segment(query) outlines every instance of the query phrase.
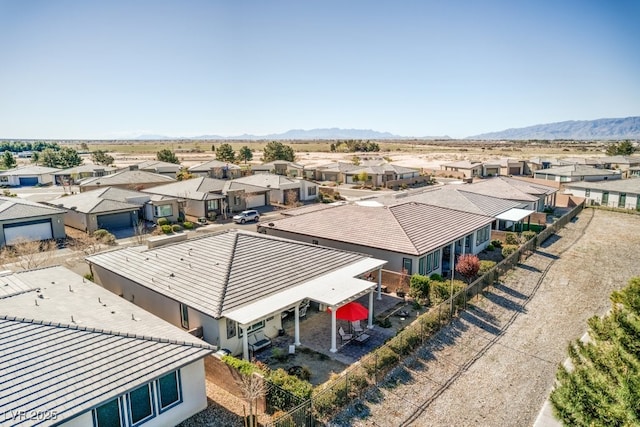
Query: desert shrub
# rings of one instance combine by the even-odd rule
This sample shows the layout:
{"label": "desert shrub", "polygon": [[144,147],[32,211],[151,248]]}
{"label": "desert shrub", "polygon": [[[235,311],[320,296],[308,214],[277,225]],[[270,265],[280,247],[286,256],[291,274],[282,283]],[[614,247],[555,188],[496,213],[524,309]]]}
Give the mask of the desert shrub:
{"label": "desert shrub", "polygon": [[172,231],[174,232],[178,232],[182,231],[182,227],[178,224],[175,224],[171,226]]}
{"label": "desert shrub", "polygon": [[537,233],[534,231],[525,231],[522,233],[522,237],[523,237],[525,241],[529,241],[535,237]]}
{"label": "desert shrub", "polygon": [[431,274],[429,277],[431,281],[436,281],[440,282],[444,281],[444,279],[440,274],[434,273],[435,274]]}
{"label": "desert shrub", "polygon": [[161,228],[162,232],[166,234],[171,234],[173,230],[172,229],[171,225],[165,224],[166,225],[162,225]]}
{"label": "desert shrub", "polygon": [[83,277],[88,280],[92,281],[93,283],[94,279],[94,278],[93,274],[89,273],[86,273]]}
{"label": "desert shrub", "polygon": [[385,328],[389,328],[393,325],[388,317],[384,317],[386,318],[378,319],[376,320],[376,324],[377,324],[381,327]]}
{"label": "desert shrub", "polygon": [[307,399],[310,397],[314,387],[307,381],[305,381],[293,375],[289,375],[284,369],[280,368],[273,371],[269,374],[268,379],[273,383],[277,385],[298,397],[303,399]]}
{"label": "desert shrub", "polygon": [[481,261],[480,262],[480,268],[478,272],[479,275],[483,275],[493,268],[496,264],[496,262],[494,261],[487,260],[483,260]]}
{"label": "desert shrub", "polygon": [[95,231],[94,230],[93,236],[102,243],[106,244],[111,245],[115,244],[116,239],[114,235],[108,231],[104,229],[99,229]]}
{"label": "desert shrub", "polygon": [[188,230],[190,230],[194,228],[194,223],[189,221],[185,221],[183,224],[183,227]]}
{"label": "desert shrub", "polygon": [[510,245],[504,245],[504,247],[502,249],[502,254],[505,258],[514,253],[518,250],[518,245],[512,245],[508,244]]}
{"label": "desert shrub", "polygon": [[160,218],[157,220],[157,224],[160,226],[167,225],[169,224],[169,220],[166,218]]}
{"label": "desert shrub", "polygon": [[258,366],[244,359],[239,359],[230,355],[226,355],[221,358],[222,361],[229,366],[235,368],[240,374],[245,375],[250,375],[254,373],[259,373],[264,375],[265,373],[264,371],[260,370]]}
{"label": "desert shrub", "polygon": [[419,302],[428,303],[430,290],[430,284],[431,280],[427,277],[419,274],[415,274],[411,276],[410,282],[410,286],[409,295],[415,299]]}
{"label": "desert shrub", "polygon": [[[434,304],[444,301],[450,297],[451,285],[450,281],[443,281],[441,282],[433,282],[431,288],[431,299]],[[453,285],[453,293],[455,294],[460,291],[466,287],[465,283],[459,280],[454,280]]]}
{"label": "desert shrub", "polygon": [[420,343],[420,337],[416,330],[412,328],[407,328],[399,333],[388,342],[388,346],[396,353],[400,355],[406,355],[416,348]]}
{"label": "desert shrub", "polygon": [[101,239],[109,233],[107,230],[103,229],[98,229],[93,232],[93,236],[98,239]]}
{"label": "desert shrub", "polygon": [[502,242],[500,240],[496,239],[493,239],[490,244],[494,247],[497,248],[501,248],[502,246]]}
{"label": "desert shrub", "polygon": [[519,243],[517,235],[514,233],[506,233],[505,237],[505,241],[506,245],[518,245]]}
{"label": "desert shrub", "polygon": [[491,244],[489,244],[486,248],[487,251],[491,251],[495,250],[495,247]]}

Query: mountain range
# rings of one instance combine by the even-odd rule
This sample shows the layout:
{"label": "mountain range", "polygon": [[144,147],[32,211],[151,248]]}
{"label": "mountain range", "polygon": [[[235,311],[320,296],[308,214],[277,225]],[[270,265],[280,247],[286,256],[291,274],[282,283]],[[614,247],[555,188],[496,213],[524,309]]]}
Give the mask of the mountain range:
{"label": "mountain range", "polygon": [[469,137],[466,139],[487,140],[529,140],[533,139],[544,140],[562,139],[569,140],[602,140],[625,139],[640,139],[640,116],[621,118],[604,118],[595,120],[577,121],[567,121],[545,124],[541,124],[520,128],[507,129],[502,131],[486,133]]}
{"label": "mountain range", "polygon": [[[640,116],[621,118],[606,118],[594,120],[576,121],[567,121],[545,124],[541,124],[520,128],[514,128],[471,136],[465,139],[484,140],[576,140],[603,140],[640,139]],[[188,137],[171,137],[160,135],[141,135],[133,139],[142,140],[172,140],[181,139],[204,140],[331,140],[346,139],[369,140],[389,140],[412,139],[437,140],[452,139],[448,136],[403,136],[367,129],[318,128],[309,130],[293,129],[282,133],[262,135],[245,134],[236,136],[204,135]]]}

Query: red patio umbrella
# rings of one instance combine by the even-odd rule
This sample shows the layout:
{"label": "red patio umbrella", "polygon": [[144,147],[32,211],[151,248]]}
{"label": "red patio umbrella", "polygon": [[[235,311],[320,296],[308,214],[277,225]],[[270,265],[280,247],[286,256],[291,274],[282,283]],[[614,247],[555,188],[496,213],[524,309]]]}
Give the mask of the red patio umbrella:
{"label": "red patio umbrella", "polygon": [[354,301],[348,303],[341,307],[336,311],[336,318],[341,320],[345,320],[351,322],[368,318],[368,309],[359,303]]}

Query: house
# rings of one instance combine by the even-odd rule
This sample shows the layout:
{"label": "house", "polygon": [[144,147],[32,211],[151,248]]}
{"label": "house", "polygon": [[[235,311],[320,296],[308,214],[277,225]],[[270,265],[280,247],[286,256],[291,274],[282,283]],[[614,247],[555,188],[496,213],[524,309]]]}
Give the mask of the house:
{"label": "house", "polygon": [[367,180],[363,183],[366,185],[371,185],[376,187],[381,186],[386,186],[387,183],[392,181],[407,180],[420,176],[420,172],[416,169],[395,165],[388,163],[381,163],[383,164],[372,166],[362,166],[349,170],[343,172],[344,183],[360,183],[360,177],[366,174]]}
{"label": "house", "polygon": [[345,182],[345,173],[348,172],[353,171],[360,168],[352,163],[342,162],[333,162],[333,163],[317,166],[315,169],[315,179],[319,181]]}
{"label": "house", "polygon": [[183,205],[185,215],[197,218],[205,217],[212,218],[221,215],[264,206],[269,204],[269,189],[239,182],[235,180],[223,180],[205,177],[200,177],[149,188],[142,191],[145,192],[179,199]]}
{"label": "house", "polygon": [[53,173],[54,181],[55,185],[75,185],[85,178],[100,177],[114,173],[118,170],[116,167],[91,164],[86,164],[58,171]]}
{"label": "house", "polygon": [[601,158],[605,168],[619,170],[624,177],[629,177],[632,168],[640,167],[640,156],[622,156],[619,155],[615,156],[609,156]]}
{"label": "house", "polygon": [[89,178],[79,184],[80,192],[88,191],[109,186],[138,191],[150,187],[170,183],[176,180],[169,176],[162,175],[155,173],[138,170],[136,165],[132,165],[125,169],[112,174],[101,177]]}
{"label": "house", "polygon": [[483,165],[480,161],[476,161],[463,160],[455,162],[443,164],[441,166],[441,170],[451,172],[457,172],[462,174],[466,178],[470,178],[482,176],[483,170]]}
{"label": "house", "polygon": [[22,166],[0,172],[0,186],[25,186],[48,185],[53,183],[53,174],[61,169],[32,165]]}
{"label": "house", "polygon": [[177,174],[183,167],[179,164],[171,163],[162,161],[154,160],[149,160],[138,163],[133,166],[142,171],[149,172],[166,176],[173,178],[176,178]]}
{"label": "house", "polygon": [[318,185],[313,182],[300,179],[289,178],[281,175],[269,174],[257,174],[244,177],[234,180],[234,182],[255,186],[270,190],[269,192],[270,202],[277,204],[292,204],[299,201],[305,201],[316,200],[318,193]]}
{"label": "house", "polygon": [[192,174],[199,177],[205,177],[217,179],[232,179],[240,177],[242,174],[242,170],[239,166],[232,163],[215,160],[211,160],[188,168],[188,171]]}
{"label": "house", "polygon": [[640,177],[640,166],[636,167],[631,167],[628,169],[628,173],[629,177]]}
{"label": "house", "polygon": [[469,184],[465,184],[460,188],[465,191],[492,197],[521,203],[525,209],[541,212],[548,206],[555,206],[555,196],[557,189],[552,186],[548,186],[514,178],[501,176],[501,177],[488,178]]}
{"label": "house", "polygon": [[283,160],[277,160],[265,163],[258,165],[252,165],[251,168],[254,174],[259,174],[268,173],[293,177],[309,178],[305,172],[305,166],[301,164]]}
{"label": "house", "polygon": [[74,195],[66,196],[51,200],[48,204],[67,209],[64,218],[64,224],[73,228],[91,233],[98,229],[105,229],[111,232],[118,230],[128,230],[133,232],[136,226],[144,220],[156,223],[161,218],[165,218],[171,222],[177,221],[179,216],[179,205],[177,198],[155,196],[145,193],[114,187],[104,187]]}
{"label": "house", "polygon": [[64,210],[19,198],[15,197],[8,197],[0,196],[0,247],[17,243],[22,240],[26,240],[30,241],[39,240],[62,239],[66,238],[63,218],[65,213]]}
{"label": "house", "polygon": [[529,175],[533,175],[536,171],[553,167],[567,165],[562,163],[556,158],[544,158],[536,157],[526,160],[525,159],[524,174]]}
{"label": "house", "polygon": [[486,177],[512,175],[523,175],[525,170],[525,161],[509,158],[500,158],[496,159],[492,159],[482,162],[482,176]]}
{"label": "house", "polygon": [[206,408],[204,359],[215,350],[210,345],[63,267],[57,266],[15,273],[0,272],[0,340],[2,344],[0,410],[3,426],[134,426],[162,426],[175,425]]}
{"label": "house", "polygon": [[[331,351],[336,351],[335,312],[337,308],[358,297],[369,294],[369,315],[368,326],[372,328],[373,298],[376,285],[380,293],[380,269],[386,262],[365,255],[233,229],[150,249],[134,247],[100,253],[86,258],[95,279],[104,287],[169,322],[186,330],[201,328],[204,341],[226,349],[235,355],[242,354],[245,359],[250,358],[249,350],[277,335],[282,328],[281,312],[295,308],[295,346],[301,343],[298,312],[300,304],[306,299],[325,307],[332,308],[333,333]],[[378,283],[361,279],[365,275],[378,270]]]}
{"label": "house", "polygon": [[622,175],[619,171],[597,168],[590,166],[575,164],[550,168],[534,172],[534,178],[560,182],[593,181],[611,180],[620,179]]}
{"label": "house", "polygon": [[367,201],[360,204],[349,204],[336,206],[259,224],[258,231],[267,234],[340,249],[368,254],[374,257],[388,261],[387,268],[394,271],[405,271],[410,275],[416,273],[427,275],[435,273],[442,274],[449,271],[450,259],[453,253],[479,253],[489,244],[492,218],[484,215],[460,211],[414,202],[399,203],[390,207],[374,201]]}
{"label": "house", "polygon": [[622,180],[593,182],[586,182],[570,183],[565,186],[565,192],[575,196],[587,199],[587,204],[614,207],[635,210],[640,210],[640,178],[631,178]]}

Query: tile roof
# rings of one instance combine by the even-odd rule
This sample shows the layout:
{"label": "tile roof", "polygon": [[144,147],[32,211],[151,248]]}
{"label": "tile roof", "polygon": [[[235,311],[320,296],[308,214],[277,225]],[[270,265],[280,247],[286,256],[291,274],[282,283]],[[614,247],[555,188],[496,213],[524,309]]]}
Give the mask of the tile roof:
{"label": "tile roof", "polygon": [[464,160],[460,161],[449,163],[442,164],[442,166],[447,167],[452,167],[465,169],[469,169],[482,166],[482,162],[476,161],[473,162],[468,160]]}
{"label": "tile roof", "polygon": [[226,193],[231,190],[243,190],[248,193],[255,192],[263,192],[267,189],[243,183],[236,180],[223,180],[205,177],[198,177],[191,179],[153,187],[142,190],[143,192],[170,196],[183,199],[198,200],[207,200],[225,198],[221,195]]}
{"label": "tile roof", "polygon": [[178,171],[183,167],[179,164],[155,160],[149,160],[138,163],[132,166],[137,166],[139,170],[145,170],[150,169],[157,170],[174,171]]}
{"label": "tile roof", "polygon": [[128,248],[101,253],[85,258],[88,262],[102,267],[154,291],[185,304],[215,318],[223,317],[228,312],[260,299],[299,285],[337,269],[368,258],[364,255],[238,230],[229,230],[218,234],[210,235],[152,249]]}
{"label": "tile roof", "polygon": [[[0,340],[3,344],[0,353],[0,415],[7,421],[11,411],[36,411],[57,413],[57,419],[43,420],[42,425],[52,425],[80,414],[152,380],[204,357],[212,352],[211,346],[63,267],[59,266],[0,276],[0,283],[10,280],[32,290],[9,296],[0,296]],[[25,419],[20,425],[33,425],[33,420]]]}
{"label": "tile roof", "polygon": [[547,185],[537,182],[532,182],[531,179],[533,178],[517,177],[500,177],[501,180],[516,188],[520,189],[528,194],[537,195],[541,195],[545,194],[548,195],[557,192],[557,188],[552,185]]}
{"label": "tile roof", "polygon": [[90,172],[94,172],[97,170],[103,170],[106,172],[113,172],[118,171],[116,167],[100,165],[92,164],[86,164],[70,168],[57,171],[52,175],[66,175],[83,173]]}
{"label": "tile roof", "polygon": [[33,165],[28,165],[15,168],[0,172],[0,175],[11,176],[20,176],[32,175],[51,174],[59,171],[62,169]]}
{"label": "tile roof", "polygon": [[436,249],[492,222],[492,218],[488,216],[465,212],[414,202],[406,202],[391,206],[379,206],[344,205],[328,209],[259,224],[261,227],[272,228],[289,232],[386,250],[405,254],[420,255]]}
{"label": "tile roof", "polygon": [[10,197],[0,196],[0,220],[12,220],[20,218],[29,218],[50,215],[62,214],[66,211],[57,208],[28,200],[15,197]]}
{"label": "tile roof", "polygon": [[299,188],[301,180],[291,179],[282,175],[272,174],[257,174],[235,179],[234,182],[252,185],[264,188],[276,189],[284,189]]}
{"label": "tile roof", "polygon": [[250,167],[254,170],[269,170],[273,169],[272,167],[276,165],[284,165],[291,166],[295,168],[303,169],[305,166],[301,164],[293,162],[291,162],[283,160],[276,160],[274,161],[265,163],[257,165],[253,165]]}
{"label": "tile roof", "polygon": [[535,171],[536,174],[558,175],[563,176],[610,176],[619,174],[619,172],[606,169],[602,169],[580,164],[570,164],[572,165],[554,167]]}
{"label": "tile roof", "polygon": [[475,182],[471,184],[467,184],[463,185],[463,190],[469,192],[497,198],[518,201],[538,201],[539,197],[529,194],[525,191],[512,185],[502,177],[496,177]]}
{"label": "tile roof", "polygon": [[207,172],[212,169],[221,168],[236,169],[241,169],[239,166],[232,163],[219,161],[220,160],[211,160],[206,162],[189,167],[188,170],[191,172]]}
{"label": "tile roof", "polygon": [[167,176],[140,170],[131,170],[127,169],[108,175],[101,177],[88,178],[81,183],[79,187],[100,185],[105,186],[113,185],[134,184],[173,182],[175,179]]}
{"label": "tile roof", "polygon": [[616,192],[622,192],[640,194],[640,178],[629,178],[631,179],[612,180],[593,182],[588,182],[584,181],[566,184],[566,187],[571,188],[576,188],[593,189]]}
{"label": "tile roof", "polygon": [[104,187],[68,196],[60,197],[47,202],[48,204],[75,210],[84,213],[100,213],[118,211],[127,211],[140,209],[143,204],[150,199],[150,195],[132,190],[121,189],[116,187]]}

